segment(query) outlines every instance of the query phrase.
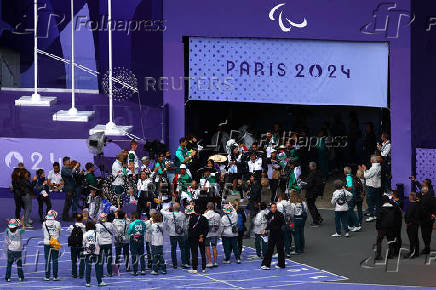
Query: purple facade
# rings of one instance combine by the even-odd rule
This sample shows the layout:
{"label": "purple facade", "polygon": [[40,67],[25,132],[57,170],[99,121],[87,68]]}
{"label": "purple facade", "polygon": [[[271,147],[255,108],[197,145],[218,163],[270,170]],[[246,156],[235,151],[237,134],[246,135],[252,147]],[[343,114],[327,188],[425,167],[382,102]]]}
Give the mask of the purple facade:
{"label": "purple facade", "polygon": [[[251,37],[362,41],[385,41],[389,43],[390,51],[390,99],[392,134],[392,168],[393,184],[406,182],[412,170],[411,117],[410,106],[411,102],[410,81],[411,30],[409,24],[411,17],[409,0],[386,3],[374,0],[362,1],[337,0],[333,1],[318,1],[314,0],[277,2],[240,0],[236,1],[225,0],[217,1],[186,0],[164,4],[164,17],[167,21],[168,30],[164,34],[164,76],[184,76],[184,46],[182,40],[184,36],[235,37]],[[184,135],[184,91],[163,92],[164,103],[169,103],[171,148],[176,148],[178,136]],[[307,19],[307,26],[303,28],[293,28],[288,32],[283,32],[276,21],[271,21],[268,16],[271,9],[281,3],[287,3],[280,8],[294,23],[300,23]],[[406,183],[406,193],[411,189]]]}
{"label": "purple facade", "polygon": [[[418,78],[420,65],[411,65],[411,54],[416,55],[413,63],[431,64],[433,30],[423,36],[427,19],[421,16],[428,13],[423,4],[414,3],[412,8],[410,0],[400,0],[388,3],[377,0],[357,1],[344,0],[324,1],[311,0],[299,1],[260,1],[238,0],[209,1],[195,0],[173,1],[123,1],[113,0],[114,19],[151,19],[164,21],[165,30],[158,32],[137,31],[128,34],[124,31],[114,31],[114,65],[124,67],[133,71],[137,77],[140,94],[122,104],[115,104],[115,114],[122,124],[133,124],[135,133],[141,136],[144,131],[148,131],[145,137],[152,139],[161,139],[162,128],[155,125],[162,122],[161,105],[168,105],[168,133],[171,151],[176,149],[178,138],[185,134],[185,89],[147,90],[145,77],[172,77],[178,79],[185,76],[186,59],[183,38],[191,36],[216,37],[248,37],[380,42],[388,42],[390,51],[389,68],[389,98],[391,113],[393,184],[407,182],[408,178],[415,170],[415,148],[430,148],[435,145],[434,134],[430,134],[435,121],[427,122],[428,116],[434,116],[434,108],[425,107],[427,102],[411,102],[411,90],[426,101],[434,89],[430,86],[424,86],[423,82],[430,84],[431,73]],[[55,110],[34,109],[32,117],[24,112],[31,109],[15,109],[10,101],[20,94],[2,94],[1,109],[12,117],[13,129],[4,117],[1,137],[35,138],[36,133],[41,138],[85,138],[88,129],[97,123],[106,122],[105,108],[106,100],[102,95],[79,96],[79,109],[97,108],[98,113],[94,121],[86,125],[56,125],[45,119]],[[2,4],[1,22],[6,22],[11,26],[0,31],[0,44],[17,50],[22,54],[21,75],[24,83],[31,83],[32,61],[32,39],[30,35],[20,36],[12,34],[13,27],[24,19],[20,16],[33,1],[4,0]],[[68,59],[68,35],[65,29],[69,22],[69,3],[46,0],[40,1],[48,4],[41,15],[41,19],[46,19],[51,13],[64,14],[68,20],[50,28],[50,37],[39,40],[42,49]],[[91,35],[78,33],[76,42],[93,50],[95,55],[89,56],[96,70],[104,74],[107,69],[107,31],[94,31]],[[66,78],[68,67],[63,64],[42,58],[40,87],[70,87]],[[99,20],[107,11],[107,0],[89,1],[75,1],[78,15],[85,11],[91,20]],[[279,27],[277,16],[280,11],[295,24],[287,33]],[[41,123],[50,130],[35,131],[36,124],[31,122],[39,114],[44,115]],[[69,103],[67,95],[60,95],[60,102],[56,109],[68,109]],[[268,16],[271,8],[283,3],[275,13],[276,20],[272,21]],[[138,102],[149,108],[137,119]],[[426,44],[418,44],[412,38],[427,39]],[[62,135],[66,128],[72,128],[69,136]],[[33,19],[28,17],[24,26],[31,25]],[[79,55],[87,55],[86,51],[79,47]],[[97,85],[101,92],[100,78],[91,87]],[[410,24],[414,12],[417,16],[414,23]],[[308,25],[299,28],[305,19]],[[412,136],[412,127],[414,132],[422,132]],[[406,194],[410,185],[406,184]]]}

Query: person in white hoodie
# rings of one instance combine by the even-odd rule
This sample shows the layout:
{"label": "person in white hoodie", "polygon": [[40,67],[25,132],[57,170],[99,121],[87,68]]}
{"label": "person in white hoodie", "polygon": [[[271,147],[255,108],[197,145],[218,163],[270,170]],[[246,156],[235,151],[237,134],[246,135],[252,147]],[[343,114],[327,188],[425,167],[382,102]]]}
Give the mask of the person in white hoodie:
{"label": "person in white hoodie", "polygon": [[268,220],[267,222],[266,215],[267,215],[269,211],[265,202],[261,202],[259,205],[259,211],[256,215],[254,220],[254,224],[255,242],[256,253],[259,258],[263,258],[266,252],[267,248],[267,242],[265,241],[263,236],[265,232],[267,226]]}
{"label": "person in white hoodie", "polygon": [[86,231],[83,237],[83,245],[85,261],[85,271],[86,287],[90,287],[91,277],[91,272],[92,264],[95,264],[95,268],[96,278],[99,286],[107,286],[102,280],[102,269],[99,265],[100,244],[99,235],[96,230],[95,224],[91,221],[88,221],[85,226]]}
{"label": "person in white hoodie", "polygon": [[125,263],[126,271],[130,271],[129,262],[129,236],[127,233],[129,226],[130,222],[127,216],[127,214],[120,210],[115,212],[115,218],[112,223],[114,231],[115,243],[115,249],[116,255],[115,260],[115,264],[120,268],[121,252],[123,252],[124,259]]}
{"label": "person in white hoodie", "polygon": [[50,210],[46,217],[46,221],[44,221],[42,227],[44,238],[44,245],[45,267],[45,276],[44,280],[49,282],[50,278],[51,263],[53,266],[53,281],[59,281],[58,274],[58,266],[59,250],[54,249],[50,245],[50,239],[51,237],[57,240],[59,240],[61,229],[60,222],[56,220],[58,214],[55,210]]}
{"label": "person in white hoodie", "polygon": [[350,201],[353,196],[351,192],[350,192],[345,189],[343,181],[339,180],[335,180],[334,185],[336,190],[333,193],[331,201],[332,204],[335,205],[335,217],[336,233],[331,236],[334,237],[341,237],[341,222],[343,228],[345,232],[345,237],[349,237],[348,220],[348,201]]}
{"label": "person in white hoodie", "polygon": [[98,217],[98,223],[96,223],[96,230],[99,236],[100,251],[99,260],[99,265],[101,268],[101,273],[103,273],[103,269],[105,260],[107,259],[107,273],[109,277],[112,277],[112,245],[113,241],[112,241],[114,230],[112,223],[107,222],[107,213],[100,213]]}
{"label": "person in white hoodie", "polygon": [[[207,268],[216,267],[218,266],[217,259],[218,255],[217,248],[217,244],[220,231],[220,227],[221,217],[219,213],[215,212],[215,206],[213,202],[207,203],[207,208],[203,216],[207,218],[209,225],[209,231],[205,241],[206,251],[206,256],[208,260]],[[213,263],[212,261],[211,250],[211,246],[213,253]]]}
{"label": "person in white hoodie", "polygon": [[292,248],[292,235],[290,226],[291,222],[291,208],[290,203],[287,199],[286,201],[286,196],[283,192],[279,194],[278,199],[277,206],[277,210],[284,215],[285,221],[286,226],[283,235],[284,233],[284,243],[285,253],[287,258],[291,257],[291,254],[295,254],[296,253],[291,250]]}
{"label": "person in white hoodie", "polygon": [[173,267],[175,270],[178,264],[177,261],[177,253],[176,255],[177,243],[179,246],[181,254],[181,258],[182,268],[187,268],[189,267],[187,258],[185,242],[184,238],[186,225],[186,217],[184,213],[180,212],[180,203],[176,202],[173,206],[167,209],[162,209],[161,213],[163,216],[164,224],[170,238],[171,252],[171,256]]}
{"label": "person in white hoodie", "polygon": [[367,195],[366,200],[368,207],[369,212],[369,216],[366,220],[366,222],[371,222],[375,220],[380,207],[381,193],[381,166],[378,160],[378,156],[372,155],[370,160],[371,162],[371,168],[367,169],[365,165],[362,165],[358,168],[364,171],[364,177],[366,181],[366,185]]}
{"label": "person in white hoodie", "polygon": [[232,251],[234,253],[237,265],[241,263],[239,250],[238,247],[238,228],[237,223],[238,219],[238,215],[234,209],[231,204],[223,205],[223,210],[224,214],[221,219],[222,237],[222,242],[224,250],[225,258],[222,264],[230,264],[230,256]]}
{"label": "person in white hoodie", "polygon": [[164,230],[164,226],[162,221],[162,217],[160,213],[154,213],[151,218],[151,243],[152,265],[152,270],[151,275],[158,275],[159,268],[162,274],[167,274],[166,265],[163,254],[163,244],[164,240],[163,238]]}

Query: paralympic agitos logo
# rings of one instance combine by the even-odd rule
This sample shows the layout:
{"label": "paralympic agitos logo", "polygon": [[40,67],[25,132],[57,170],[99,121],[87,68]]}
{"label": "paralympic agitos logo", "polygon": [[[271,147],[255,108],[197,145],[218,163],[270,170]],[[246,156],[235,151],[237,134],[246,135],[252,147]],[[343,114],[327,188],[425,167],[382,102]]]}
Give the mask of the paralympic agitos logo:
{"label": "paralympic agitos logo", "polygon": [[[293,27],[298,28],[302,28],[307,27],[308,23],[305,17],[301,23],[299,23],[295,22],[289,19],[288,17],[284,16],[284,12],[281,8],[287,4],[285,3],[281,3],[272,8],[269,13],[269,18],[272,22],[273,21],[277,20],[280,28],[283,32],[289,32],[292,28]],[[276,20],[275,14],[279,11],[281,11],[278,13],[278,17]]]}

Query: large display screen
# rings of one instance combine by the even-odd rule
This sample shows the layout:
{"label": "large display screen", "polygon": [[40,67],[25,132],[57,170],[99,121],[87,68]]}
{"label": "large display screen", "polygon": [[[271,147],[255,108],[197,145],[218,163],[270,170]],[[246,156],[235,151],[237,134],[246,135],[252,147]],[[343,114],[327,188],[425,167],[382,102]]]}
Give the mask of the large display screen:
{"label": "large display screen", "polygon": [[341,105],[387,107],[388,66],[389,50],[387,43],[350,42],[330,41],[275,39],[190,37],[189,42],[189,100],[250,102],[313,105]]}

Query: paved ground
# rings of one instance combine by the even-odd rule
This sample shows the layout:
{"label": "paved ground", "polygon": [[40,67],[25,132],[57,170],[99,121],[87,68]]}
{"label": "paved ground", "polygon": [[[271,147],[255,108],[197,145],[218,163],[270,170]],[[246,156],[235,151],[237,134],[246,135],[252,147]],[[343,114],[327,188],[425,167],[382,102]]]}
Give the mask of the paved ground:
{"label": "paved ground", "polygon": [[[217,289],[228,288],[244,288],[277,289],[301,286],[305,289],[315,288],[342,289],[349,289],[350,285],[341,284],[353,283],[353,287],[373,289],[375,285],[420,286],[436,286],[436,279],[434,274],[436,269],[436,260],[428,266],[424,256],[411,260],[390,261],[387,265],[373,265],[371,259],[365,263],[361,262],[373,256],[372,247],[375,241],[375,233],[374,224],[365,224],[362,232],[353,234],[351,238],[335,238],[329,237],[334,231],[333,210],[321,210],[325,222],[321,227],[313,228],[307,222],[306,229],[306,254],[294,256],[287,263],[289,267],[285,271],[275,270],[264,272],[259,270],[260,261],[253,258],[254,253],[252,249],[246,248],[243,253],[244,261],[242,265],[223,265],[207,274],[194,277],[183,271],[169,272],[168,276],[161,276],[157,279],[147,276],[138,278],[138,282],[131,282],[133,278],[122,273],[120,277],[107,278],[106,282],[111,283],[112,287],[120,287],[126,283],[133,287],[151,289],[181,287],[177,283],[189,281],[192,285],[188,288],[213,288]],[[28,274],[26,284],[15,282],[14,287],[47,288],[60,289],[83,286],[83,281],[72,280],[69,275],[68,249],[63,257],[64,261],[60,263],[62,276],[67,278],[59,283],[52,282],[48,284],[41,282],[42,274],[43,257],[39,257],[39,267],[36,273]],[[13,199],[0,198],[0,215],[5,218],[13,216]],[[5,267],[5,261],[4,256],[0,261],[0,275],[4,275]],[[54,200],[54,208],[60,212],[62,206],[62,200]],[[403,232],[403,247],[408,248],[407,234]],[[300,280],[295,278],[301,276],[306,270],[310,278]],[[37,206],[35,202],[32,217],[37,222]],[[248,247],[253,247],[253,241],[248,239],[243,243]],[[6,224],[5,220],[0,220],[0,226],[4,229]],[[0,289],[12,286],[1,282]],[[39,235],[41,230],[34,230],[32,235]],[[275,281],[271,284],[263,283],[266,281]],[[64,234],[63,243],[65,243],[67,234]],[[29,257],[28,263],[35,262]],[[324,276],[318,279],[311,277]],[[218,249],[222,254],[222,247]],[[31,265],[29,271],[34,269]],[[433,242],[433,250],[436,247]],[[436,239],[435,233],[432,238]]]}
{"label": "paved ground", "polygon": [[[422,286],[436,286],[436,277],[434,274],[436,270],[436,260],[431,261],[429,266],[425,264],[429,261],[428,257],[422,256],[413,260],[404,259],[396,260],[391,260],[386,264],[374,265],[372,259],[364,263],[363,261],[375,255],[372,249],[376,238],[375,223],[365,223],[362,231],[355,233],[349,238],[334,238],[329,236],[335,232],[334,219],[334,212],[331,210],[322,210],[321,213],[324,219],[324,223],[321,227],[313,228],[306,224],[305,234],[306,240],[306,252],[302,255],[293,256],[292,260],[296,262],[303,263],[334,273],[347,277],[348,279],[340,283],[359,283],[393,285]],[[408,249],[409,244],[406,232],[403,228],[403,247]],[[433,232],[433,250],[436,250],[436,234]],[[252,242],[247,240],[247,244]],[[432,256],[436,257],[436,253]]]}

